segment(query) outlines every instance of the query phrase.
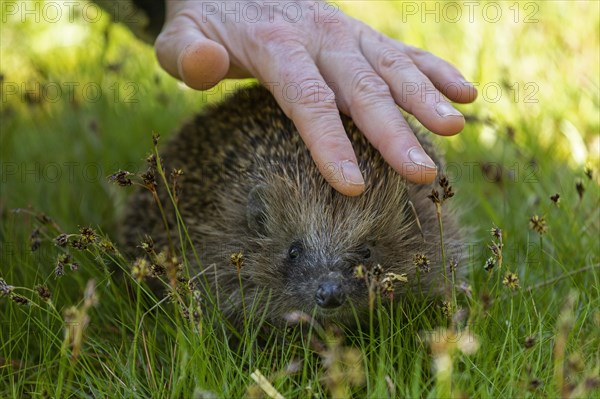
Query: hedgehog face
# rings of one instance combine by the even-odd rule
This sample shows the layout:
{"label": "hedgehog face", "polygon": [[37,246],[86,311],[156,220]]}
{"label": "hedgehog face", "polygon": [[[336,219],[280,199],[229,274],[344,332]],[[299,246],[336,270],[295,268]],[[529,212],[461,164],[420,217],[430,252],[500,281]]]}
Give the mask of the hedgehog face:
{"label": "hedgehog face", "polygon": [[[368,303],[368,290],[364,278],[357,277],[356,270],[359,264],[369,268],[376,248],[366,245],[344,249],[325,240],[314,240],[315,236],[298,234],[283,240],[264,239],[260,247],[248,254],[251,261],[247,270],[254,286],[263,290],[268,290],[270,300],[269,313],[273,319],[281,319],[288,313],[299,311],[309,314],[320,320],[335,320],[352,324],[356,314],[364,311]],[[288,245],[281,245],[284,241]]]}
{"label": "hedgehog face", "polygon": [[305,236],[303,240],[293,240],[288,249],[284,259],[280,260],[281,277],[284,283],[286,296],[291,299],[290,304],[294,306],[300,305],[305,309],[298,309],[310,313],[315,312],[317,316],[340,317],[342,313],[351,311],[352,306],[357,307],[366,300],[366,286],[364,280],[356,276],[356,268],[360,265],[370,262],[371,250],[368,246],[364,245],[359,248],[343,248],[321,239],[316,242]]}
{"label": "hedgehog face", "polygon": [[[368,202],[372,200],[368,194],[361,198],[350,198],[331,191],[329,187],[318,187],[315,191],[323,195],[300,200],[301,193],[292,186],[283,185],[276,188],[261,185],[254,188],[249,195],[247,211],[247,225],[256,237],[248,251],[249,262],[247,272],[255,287],[269,290],[269,313],[274,319],[284,317],[287,312],[300,311],[314,316],[319,320],[333,320],[353,325],[358,315],[368,311],[369,289],[365,275],[379,265],[384,265],[394,269],[401,267],[398,262],[393,263],[394,256],[405,250],[402,239],[407,223],[403,212],[404,196],[400,195],[394,198],[399,202],[382,209],[385,213],[379,216]],[[405,253],[399,260],[403,262],[410,257]],[[382,235],[384,231],[392,231],[392,236]],[[283,191],[286,202],[281,201]],[[364,274],[357,273],[359,266]]]}

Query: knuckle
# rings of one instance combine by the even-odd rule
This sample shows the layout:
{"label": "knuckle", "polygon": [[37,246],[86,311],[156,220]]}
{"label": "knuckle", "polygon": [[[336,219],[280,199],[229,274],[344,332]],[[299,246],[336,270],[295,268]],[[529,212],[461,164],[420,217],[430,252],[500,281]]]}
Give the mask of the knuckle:
{"label": "knuckle", "polygon": [[326,113],[337,112],[337,108],[335,102],[335,95],[329,86],[320,79],[310,78],[305,78],[293,83],[298,91],[298,95],[292,107],[290,113],[293,120],[293,115],[299,113],[299,111],[307,111],[313,113]]}
{"label": "knuckle", "polygon": [[413,58],[418,59],[431,56],[433,55],[429,52],[420,48],[412,46],[407,46],[407,51],[409,56]]}
{"label": "knuckle", "polygon": [[378,63],[381,68],[385,70],[398,71],[403,71],[414,67],[414,64],[410,57],[404,53],[390,47],[389,47],[382,50],[379,55]]}
{"label": "knuckle", "polygon": [[335,131],[325,129],[320,131],[320,132],[307,140],[308,141],[307,145],[312,152],[316,150],[327,153],[336,152],[345,152],[346,147],[350,145],[348,138],[344,135],[340,134]]}
{"label": "knuckle", "polygon": [[259,22],[249,27],[249,37],[254,37],[255,41],[262,46],[273,46],[292,45],[300,43],[299,38],[303,36],[297,34],[296,30],[287,25],[283,24]]}
{"label": "knuckle", "polygon": [[351,109],[355,106],[364,106],[370,104],[377,103],[385,99],[390,97],[389,89],[384,80],[373,71],[364,69],[365,70],[359,70],[354,76],[352,83],[352,88],[351,92],[352,97],[348,102]]}
{"label": "knuckle", "polygon": [[384,152],[395,143],[403,140],[406,136],[406,132],[402,128],[402,124],[398,123],[398,121],[386,120],[382,124],[383,130],[377,133],[369,135],[369,141],[375,149]]}

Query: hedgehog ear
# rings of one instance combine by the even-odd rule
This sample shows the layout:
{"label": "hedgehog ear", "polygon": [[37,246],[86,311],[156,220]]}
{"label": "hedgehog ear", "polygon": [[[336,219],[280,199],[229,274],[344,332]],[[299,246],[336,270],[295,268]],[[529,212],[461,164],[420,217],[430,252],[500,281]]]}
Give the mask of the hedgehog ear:
{"label": "hedgehog ear", "polygon": [[246,217],[248,226],[250,230],[259,234],[264,235],[266,232],[266,205],[264,199],[266,191],[266,185],[262,184],[259,184],[252,189],[248,195],[248,199]]}

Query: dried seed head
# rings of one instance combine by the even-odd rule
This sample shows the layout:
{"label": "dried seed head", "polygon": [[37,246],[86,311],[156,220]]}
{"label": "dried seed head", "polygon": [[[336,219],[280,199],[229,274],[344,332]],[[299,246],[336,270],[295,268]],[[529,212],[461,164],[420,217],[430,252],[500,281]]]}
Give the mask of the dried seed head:
{"label": "dried seed head", "polygon": [[503,279],[503,284],[508,288],[514,290],[518,289],[520,287],[519,280],[518,276],[514,273],[510,272],[507,272]]}
{"label": "dried seed head", "polygon": [[154,258],[155,263],[162,266],[166,268],[168,263],[167,254],[167,250],[165,249],[157,254],[155,260]]}
{"label": "dried seed head", "polygon": [[418,253],[413,256],[413,263],[421,272],[426,273],[430,271],[430,263],[425,254],[421,253]]}
{"label": "dried seed head", "polygon": [[383,273],[384,270],[381,264],[377,264],[373,267],[372,272],[372,273],[375,278],[379,278]]}
{"label": "dried seed head", "polygon": [[30,248],[32,252],[34,252],[38,250],[41,245],[41,240],[39,239],[32,239],[31,241]]}
{"label": "dried seed head", "polygon": [[443,191],[442,199],[442,203],[446,200],[454,196],[454,193],[452,187],[451,187],[448,179],[446,176],[442,175],[439,179],[439,185],[442,187]]}
{"label": "dried seed head", "polygon": [[585,191],[585,187],[582,181],[580,180],[576,182],[576,190],[581,201]]}
{"label": "dried seed head", "polygon": [[535,391],[539,389],[543,384],[543,382],[538,378],[534,378],[529,382],[529,387],[527,388],[531,391]]}
{"label": "dried seed head", "polygon": [[61,254],[57,256],[57,261],[55,269],[54,268],[55,277],[62,277],[65,273],[65,265],[67,265],[71,262],[69,254]]}
{"label": "dried seed head", "polygon": [[497,259],[501,256],[502,248],[502,244],[496,243],[497,242],[492,242],[488,247],[496,259]]}
{"label": "dried seed head", "polygon": [[547,225],[544,217],[541,217],[537,215],[535,215],[530,218],[530,227],[534,230],[539,234],[542,235],[546,233],[547,229]]}
{"label": "dried seed head", "polygon": [[148,168],[152,170],[156,170],[157,168],[156,154],[152,153],[148,155],[145,160],[148,165]]}
{"label": "dried seed head", "polygon": [[441,202],[440,197],[438,191],[434,188],[432,188],[431,194],[427,196],[434,204],[441,204]]}
{"label": "dried seed head", "polygon": [[536,343],[536,338],[533,336],[529,336],[525,338],[524,345],[525,348],[528,349],[532,348]]}
{"label": "dried seed head", "polygon": [[445,175],[441,175],[438,180],[439,185],[443,188],[445,188],[449,187],[449,182],[446,176]]}
{"label": "dried seed head", "polygon": [[586,166],[584,170],[584,172],[588,179],[591,180],[593,177],[593,171],[590,166]]}
{"label": "dried seed head", "polygon": [[499,227],[495,226],[493,226],[490,232],[493,237],[499,240],[502,240],[502,231]]}
{"label": "dried seed head", "polygon": [[435,188],[432,188],[431,194],[427,196],[436,206],[440,206],[448,199],[454,196],[454,193],[447,177],[442,175],[438,178],[438,183],[442,189],[441,195]]}
{"label": "dried seed head", "polygon": [[55,276],[56,278],[64,276],[65,272],[64,268],[64,264],[60,262],[58,262],[54,270]]}
{"label": "dried seed head", "polygon": [[394,291],[394,285],[393,281],[389,279],[384,277],[380,283],[380,287],[381,291],[385,294],[392,294]]}
{"label": "dried seed head", "polygon": [[366,269],[364,265],[362,264],[358,264],[354,269],[354,276],[357,278],[361,279],[365,277]]}
{"label": "dried seed head", "polygon": [[453,307],[451,302],[449,301],[442,301],[441,306],[441,308],[443,315],[449,318],[452,317],[453,311]]}
{"label": "dried seed head", "polygon": [[230,255],[230,260],[231,264],[235,266],[238,272],[238,274],[241,269],[244,261],[242,252],[238,252]]}
{"label": "dried seed head", "polygon": [[403,273],[403,274],[390,273],[386,273],[385,278],[395,282],[407,283],[408,281],[407,274]]}
{"label": "dried seed head", "polygon": [[96,233],[92,228],[88,227],[84,227],[79,230],[81,238],[81,241],[87,245],[95,242],[97,238],[97,234]]}
{"label": "dried seed head", "polygon": [[43,213],[39,213],[36,215],[36,219],[43,225],[48,225],[52,223],[52,219],[45,214]]}
{"label": "dried seed head", "polygon": [[155,191],[158,185],[157,184],[153,168],[148,168],[146,172],[140,175],[140,176],[145,187],[151,191]]}
{"label": "dried seed head", "polygon": [[106,239],[102,239],[99,243],[99,246],[102,251],[106,253],[112,253],[116,252],[116,250],[113,244],[110,240]]}
{"label": "dried seed head", "polygon": [[556,205],[558,205],[560,198],[560,197],[559,193],[553,194],[555,195],[550,196],[551,201]]}
{"label": "dried seed head", "polygon": [[13,293],[10,297],[11,300],[20,305],[28,305],[30,302],[31,301],[27,298],[19,294],[15,294]]}
{"label": "dried seed head", "polygon": [[496,263],[496,259],[493,257],[491,257],[487,259],[484,266],[484,270],[488,272],[489,273],[491,273],[494,268]]}
{"label": "dried seed head", "polygon": [[71,246],[72,247],[79,250],[83,250],[87,249],[88,245],[88,244],[84,242],[84,241],[80,236],[79,238],[73,239],[69,241],[69,242]]}
{"label": "dried seed head", "polygon": [[171,173],[171,177],[173,180],[177,180],[178,178],[184,174],[183,170],[181,169],[173,169]]}
{"label": "dried seed head", "polygon": [[40,228],[38,227],[33,230],[30,236],[30,247],[32,252],[36,251],[40,247],[41,243],[40,234]]}
{"label": "dried seed head", "polygon": [[157,264],[153,263],[150,267],[151,271],[151,276],[153,277],[157,277],[164,276],[166,273],[166,269],[164,265]]}
{"label": "dried seed head", "polygon": [[160,134],[158,133],[153,132],[152,135],[152,141],[154,146],[156,146],[158,143],[160,138]]}
{"label": "dried seed head", "polygon": [[129,176],[133,175],[131,172],[119,170],[119,171],[109,176],[108,179],[109,181],[117,184],[122,187],[129,186],[133,184]]}
{"label": "dried seed head", "polygon": [[134,263],[131,270],[131,274],[133,278],[140,282],[149,276],[151,271],[149,263],[146,259],[142,258],[138,258]]}
{"label": "dried seed head", "polygon": [[14,287],[6,283],[6,281],[2,278],[0,278],[0,296],[8,296],[13,291]]}
{"label": "dried seed head", "polygon": [[383,293],[390,294],[394,293],[395,282],[405,283],[409,282],[406,274],[386,273],[384,277],[380,283],[380,288]]}
{"label": "dried seed head", "polygon": [[143,249],[146,253],[153,253],[154,251],[154,244],[153,240],[150,235],[145,235],[143,240],[141,242],[139,247]]}
{"label": "dried seed head", "polygon": [[68,235],[63,233],[62,233],[54,239],[54,241],[57,246],[64,247],[67,245],[68,241]]}
{"label": "dried seed head", "polygon": [[451,273],[455,273],[457,271],[458,265],[458,260],[455,258],[451,258],[449,264],[449,270]]}
{"label": "dried seed head", "polygon": [[49,301],[51,297],[51,293],[49,289],[46,285],[35,285],[34,289],[42,300],[46,302],[48,302]]}

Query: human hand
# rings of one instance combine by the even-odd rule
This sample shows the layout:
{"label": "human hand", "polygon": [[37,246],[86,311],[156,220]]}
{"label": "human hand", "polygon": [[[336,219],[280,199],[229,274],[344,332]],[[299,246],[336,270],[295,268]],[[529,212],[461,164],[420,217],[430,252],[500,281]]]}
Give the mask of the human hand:
{"label": "human hand", "polygon": [[453,135],[464,129],[464,118],[445,98],[461,103],[473,102],[477,95],[476,89],[449,63],[427,52],[391,39],[323,2],[289,1],[184,1],[168,0],[165,25],[155,44],[158,60],[165,70],[191,87],[202,90],[209,89],[225,78],[255,77],[268,87],[283,110],[293,121],[322,174],[335,189],[346,195],[360,195],[365,187],[355,154],[343,128],[339,111],[351,117],[357,126],[391,166],[408,180],[418,183],[430,183],[436,176],[435,164],[424,151],[396,105],[414,115],[426,128],[439,135]]}

